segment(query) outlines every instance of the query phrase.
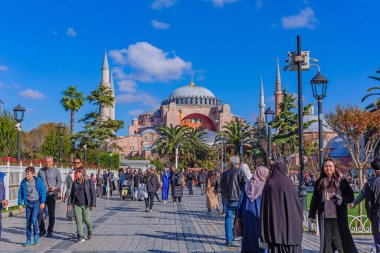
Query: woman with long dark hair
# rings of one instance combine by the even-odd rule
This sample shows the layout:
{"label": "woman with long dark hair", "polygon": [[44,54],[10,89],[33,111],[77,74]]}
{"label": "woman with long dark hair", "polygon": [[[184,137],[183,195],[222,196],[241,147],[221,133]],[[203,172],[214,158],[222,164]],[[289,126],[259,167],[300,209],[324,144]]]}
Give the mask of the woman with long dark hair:
{"label": "woman with long dark hair", "polygon": [[356,253],[358,252],[356,248],[349,229],[347,205],[353,202],[354,198],[354,193],[349,183],[338,170],[336,163],[333,159],[327,157],[322,166],[322,170],[320,176],[315,184],[314,191],[310,206],[309,218],[314,219],[316,218],[316,213],[318,212],[320,235],[320,253],[332,253],[336,250],[341,253]]}

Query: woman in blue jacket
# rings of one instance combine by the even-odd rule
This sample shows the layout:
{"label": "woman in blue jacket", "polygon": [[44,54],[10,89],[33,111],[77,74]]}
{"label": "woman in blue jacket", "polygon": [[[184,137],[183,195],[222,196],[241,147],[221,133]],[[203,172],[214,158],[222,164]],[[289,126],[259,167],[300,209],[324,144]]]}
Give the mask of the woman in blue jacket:
{"label": "woman in blue jacket", "polygon": [[261,204],[262,194],[265,183],[269,173],[268,167],[259,166],[255,171],[252,176],[250,180],[246,184],[241,194],[236,215],[236,217],[242,221],[243,225],[243,231],[241,247],[241,252],[248,253],[263,253],[266,251],[264,249],[260,249],[259,245],[260,235],[260,218]]}
{"label": "woman in blue jacket", "polygon": [[162,176],[162,198],[165,204],[167,202],[169,189],[170,184],[171,180],[171,175],[169,170],[170,169],[165,167]]}

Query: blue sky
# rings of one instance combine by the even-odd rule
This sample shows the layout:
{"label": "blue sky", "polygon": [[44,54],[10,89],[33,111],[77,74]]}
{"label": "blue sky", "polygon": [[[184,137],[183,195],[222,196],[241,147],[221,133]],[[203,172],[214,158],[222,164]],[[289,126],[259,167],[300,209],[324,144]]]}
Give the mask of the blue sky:
{"label": "blue sky", "polygon": [[[312,58],[317,58],[322,72],[330,81],[324,105],[325,111],[332,111],[336,104],[356,104],[364,106],[360,101],[368,88],[379,84],[368,78],[380,67],[379,2],[374,0],[344,1],[289,0],[285,1],[267,0],[152,0],[74,1],[43,0],[39,1],[1,1],[0,9],[0,98],[8,109],[20,103],[27,109],[23,126],[28,131],[42,123],[55,121],[69,123],[69,113],[64,111],[60,104],[61,92],[70,85],[77,85],[80,90],[87,94],[99,85],[104,47],[108,51],[110,64],[114,74],[117,98],[116,117],[125,121],[126,128],[118,134],[125,134],[132,118],[139,113],[152,110],[176,88],[188,83],[193,74],[196,83],[209,89],[225,103],[231,104],[232,112],[251,121],[258,115],[260,76],[263,76],[267,105],[273,106],[273,95],[275,82],[276,58],[280,58],[280,65],[284,66],[287,52],[296,50],[296,35],[301,34],[303,50],[310,50]],[[303,73],[303,82],[305,102],[314,102],[309,82],[316,72],[315,68]],[[291,92],[296,92],[296,72],[281,72],[282,84]],[[76,120],[94,108],[87,104],[76,114]]]}

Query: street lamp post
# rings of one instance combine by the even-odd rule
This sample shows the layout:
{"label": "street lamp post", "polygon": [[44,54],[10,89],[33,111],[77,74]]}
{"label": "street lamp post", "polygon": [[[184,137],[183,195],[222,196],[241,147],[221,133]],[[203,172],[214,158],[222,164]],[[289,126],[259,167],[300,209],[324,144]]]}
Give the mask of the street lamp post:
{"label": "street lamp post", "polygon": [[241,162],[243,162],[244,154],[243,136],[244,127],[243,126],[239,126],[240,138],[240,150],[241,158]]}
{"label": "street lamp post", "polygon": [[16,121],[17,122],[15,128],[17,129],[18,133],[18,139],[17,137],[18,145],[18,153],[17,160],[19,166],[21,162],[21,142],[20,144],[21,138],[21,130],[22,132],[21,123],[23,121],[25,110],[19,103],[13,110],[14,112],[14,118]]}
{"label": "street lamp post", "polygon": [[318,67],[318,72],[316,76],[314,76],[310,83],[311,83],[312,86],[313,96],[318,102],[318,117],[319,139],[319,165],[321,171],[324,157],[323,151],[323,121],[322,102],[326,95],[328,79],[325,77],[320,73],[320,71]]}
{"label": "street lamp post", "polygon": [[84,146],[83,144],[84,154],[84,162],[87,162],[87,142],[90,137],[88,134],[84,134],[83,136]]}
{"label": "street lamp post", "polygon": [[175,168],[177,171],[178,167],[178,153],[179,149],[178,151],[179,147],[178,143],[175,147]]}
{"label": "street lamp post", "polygon": [[275,114],[275,110],[274,112],[270,107],[265,111],[264,115],[265,114],[266,123],[268,124],[268,166],[270,166],[270,162],[272,157],[272,147],[271,134],[272,130],[271,125]]}
{"label": "street lamp post", "polygon": [[59,150],[59,162],[61,165],[62,159],[62,142],[64,134],[65,128],[66,128],[65,124],[61,122],[61,123],[58,124],[57,128],[59,135],[60,139]]}

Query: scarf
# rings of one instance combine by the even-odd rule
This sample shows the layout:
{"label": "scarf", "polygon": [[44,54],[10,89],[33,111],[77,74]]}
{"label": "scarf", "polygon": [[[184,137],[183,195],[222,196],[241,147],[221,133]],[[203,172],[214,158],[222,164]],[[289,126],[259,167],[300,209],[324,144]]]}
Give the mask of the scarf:
{"label": "scarf", "polygon": [[245,189],[247,196],[250,200],[251,201],[253,201],[262,194],[263,189],[267,178],[269,173],[269,169],[263,166],[259,166],[254,172],[249,182],[246,183]]}

